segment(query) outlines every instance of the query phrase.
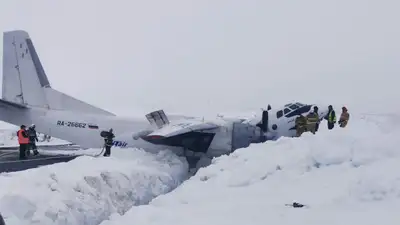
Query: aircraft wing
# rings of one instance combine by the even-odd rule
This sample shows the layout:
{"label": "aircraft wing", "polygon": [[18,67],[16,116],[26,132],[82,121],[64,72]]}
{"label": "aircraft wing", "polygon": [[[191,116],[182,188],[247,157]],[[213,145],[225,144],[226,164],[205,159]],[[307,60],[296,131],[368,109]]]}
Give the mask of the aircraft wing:
{"label": "aircraft wing", "polygon": [[217,128],[220,126],[218,125],[210,122],[194,121],[186,121],[174,124],[169,124],[159,129],[158,129],[151,133],[145,136],[152,138],[150,137],[169,137],[173,136],[194,131],[204,130],[208,130],[212,129]]}
{"label": "aircraft wing", "polygon": [[[194,152],[201,152],[206,153],[214,139],[214,137],[218,131],[214,129],[220,128],[223,123],[220,121],[210,121],[197,118],[183,118],[174,122],[170,122],[163,110],[159,110],[147,114],[146,117],[150,123],[157,128],[146,135],[141,136],[142,139],[151,143],[160,145],[181,147],[184,149],[188,149]],[[222,147],[229,148],[229,152],[231,149],[231,145],[222,143]]]}
{"label": "aircraft wing", "polygon": [[170,122],[163,110],[158,110],[145,115],[151,125],[157,126],[156,130],[145,136],[151,138],[165,138],[174,136],[194,131],[214,129],[220,126],[211,122],[204,122],[203,120],[192,118],[194,117],[185,118],[181,116],[178,116],[178,120],[171,123]]}

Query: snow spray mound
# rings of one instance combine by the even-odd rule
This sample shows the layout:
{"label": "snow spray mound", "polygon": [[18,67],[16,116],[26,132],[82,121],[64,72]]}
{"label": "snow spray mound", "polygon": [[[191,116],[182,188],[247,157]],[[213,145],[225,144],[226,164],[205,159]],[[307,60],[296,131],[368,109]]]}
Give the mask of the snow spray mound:
{"label": "snow spray mound", "polygon": [[87,156],[79,157],[67,163],[62,163],[24,171],[16,173],[0,174],[0,211],[3,215],[8,225],[38,224],[42,225],[73,224],[98,224],[113,213],[123,213],[134,205],[146,204],[156,196],[167,193],[178,186],[186,177],[188,168],[185,161],[177,157],[171,151],[163,151],[158,154],[152,154],[134,149],[125,149],[125,151],[114,151],[113,156],[109,158],[95,158]]}
{"label": "snow spray mound", "polygon": [[[157,197],[148,205],[138,207],[122,216],[116,215],[110,220],[104,222],[100,225],[135,224],[144,224],[144,221],[153,224],[172,224],[176,225],[197,224],[245,224],[249,221],[253,224],[263,224],[267,222],[273,224],[360,224],[381,224],[382,220],[387,224],[399,224],[400,220],[395,221],[400,200],[400,162],[399,140],[400,129],[391,127],[393,121],[389,118],[352,116],[349,126],[345,129],[337,128],[328,132],[325,123],[321,124],[321,131],[314,135],[306,133],[300,138],[283,138],[278,141],[252,145],[248,148],[238,150],[230,155],[216,158],[209,167],[200,169],[197,174],[169,194]],[[296,209],[286,206],[294,201],[309,205],[308,209]]]}

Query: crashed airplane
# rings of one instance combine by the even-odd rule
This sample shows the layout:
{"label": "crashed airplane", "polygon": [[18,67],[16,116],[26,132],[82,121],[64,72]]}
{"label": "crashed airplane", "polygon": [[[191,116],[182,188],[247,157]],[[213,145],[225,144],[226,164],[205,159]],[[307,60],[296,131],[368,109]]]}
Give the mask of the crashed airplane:
{"label": "crashed airplane", "polygon": [[[228,154],[237,149],[247,147],[252,143],[257,143],[276,139],[283,136],[291,137],[295,136],[295,118],[301,114],[306,114],[312,111],[313,105],[298,103],[287,104],[281,109],[268,109],[261,111],[259,115],[251,119],[233,119],[217,118],[213,120],[205,120],[193,117],[175,117],[167,116],[162,109],[145,115],[141,119],[120,117],[67,95],[52,88],[31,39],[26,31],[16,30],[3,33],[3,71],[2,98],[0,102],[0,120],[19,126],[23,124],[35,124],[38,132],[69,141],[85,148],[102,148],[104,139],[100,136],[101,131],[113,129],[115,136],[114,146],[122,148],[131,147],[142,148],[153,153],[167,148],[178,153],[187,150],[204,153],[208,156],[212,157]],[[321,116],[325,116],[328,111],[320,111]]]}

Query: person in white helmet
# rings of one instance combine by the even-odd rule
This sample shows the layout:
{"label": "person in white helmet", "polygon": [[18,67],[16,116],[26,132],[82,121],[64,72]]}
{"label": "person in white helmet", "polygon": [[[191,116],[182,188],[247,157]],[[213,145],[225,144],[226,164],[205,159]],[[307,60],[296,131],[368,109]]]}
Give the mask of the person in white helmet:
{"label": "person in white helmet", "polygon": [[31,149],[32,151],[33,149],[34,155],[38,155],[39,153],[37,149],[36,143],[38,140],[37,134],[35,128],[35,124],[33,124],[29,127],[28,131],[29,141],[28,156]]}

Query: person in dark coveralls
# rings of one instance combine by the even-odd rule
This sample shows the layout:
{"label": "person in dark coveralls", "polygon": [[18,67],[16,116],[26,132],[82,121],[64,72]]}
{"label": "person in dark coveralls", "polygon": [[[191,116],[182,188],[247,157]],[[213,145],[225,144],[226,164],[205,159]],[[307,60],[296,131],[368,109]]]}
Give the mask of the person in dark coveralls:
{"label": "person in dark coveralls", "polygon": [[25,125],[21,125],[20,130],[18,130],[17,134],[18,140],[19,146],[20,144],[19,151],[19,160],[26,159],[26,150],[28,149],[29,141],[29,137],[25,129],[26,129],[26,127]]}
{"label": "person in dark coveralls", "polygon": [[113,133],[113,129],[110,129],[108,133],[105,137],[104,140],[105,142],[104,146],[105,144],[105,150],[106,150],[103,156],[107,157],[111,155],[111,148],[113,143],[113,139],[115,136]]}
{"label": "person in dark coveralls", "polygon": [[38,155],[40,153],[37,150],[36,142],[38,141],[37,133],[35,129],[35,125],[33,124],[28,128],[29,144],[28,154],[28,156],[31,149],[32,151],[33,149],[34,155]]}

